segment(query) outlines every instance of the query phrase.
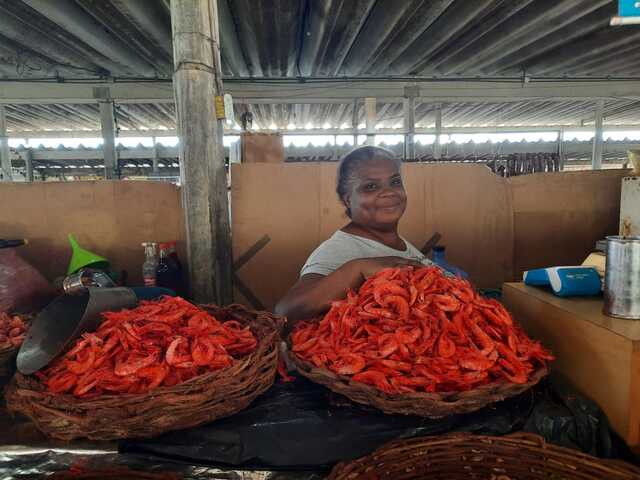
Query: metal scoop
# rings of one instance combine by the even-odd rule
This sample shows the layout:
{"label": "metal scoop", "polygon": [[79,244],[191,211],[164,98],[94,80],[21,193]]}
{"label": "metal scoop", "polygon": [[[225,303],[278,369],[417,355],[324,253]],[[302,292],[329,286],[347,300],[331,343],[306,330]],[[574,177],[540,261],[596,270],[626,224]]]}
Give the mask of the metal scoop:
{"label": "metal scoop", "polygon": [[80,295],[64,295],[57,298],[46,307],[33,321],[17,356],[17,368],[22,374],[29,375],[45,367],[68,346],[70,342],[76,339],[82,334],[89,331],[95,331],[101,322],[101,313],[107,311],[115,311],[127,308],[134,308],[137,304],[137,298],[133,291],[127,288],[89,288],[88,293]]}

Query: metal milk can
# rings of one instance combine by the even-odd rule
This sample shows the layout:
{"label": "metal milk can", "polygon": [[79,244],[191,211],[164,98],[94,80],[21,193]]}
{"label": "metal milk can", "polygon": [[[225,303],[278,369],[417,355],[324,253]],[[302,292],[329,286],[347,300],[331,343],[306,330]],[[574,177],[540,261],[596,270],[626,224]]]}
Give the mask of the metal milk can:
{"label": "metal milk can", "polygon": [[605,274],[604,313],[610,316],[628,319],[640,319],[640,237],[636,236],[632,237],[610,236],[607,240],[607,253]]}

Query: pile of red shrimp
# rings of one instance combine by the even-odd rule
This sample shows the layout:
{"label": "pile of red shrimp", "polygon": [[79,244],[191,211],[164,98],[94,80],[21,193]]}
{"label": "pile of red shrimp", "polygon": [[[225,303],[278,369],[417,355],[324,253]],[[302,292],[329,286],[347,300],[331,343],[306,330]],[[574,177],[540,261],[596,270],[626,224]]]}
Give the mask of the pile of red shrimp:
{"label": "pile of red shrimp", "polygon": [[234,359],[254,351],[257,346],[257,339],[248,327],[243,327],[235,320],[221,322],[205,311],[179,297],[164,297],[155,301],[143,301],[137,308],[103,313],[104,319],[96,332],[83,334],[66,354],[56,360],[51,366],[36,374],[51,393],[69,393],[81,397],[106,394],[131,393],[145,393],[161,386],[173,386],[205,373],[225,368],[231,365]]}
{"label": "pile of red shrimp", "polygon": [[408,392],[445,392],[469,390],[481,385],[499,381],[526,384],[538,366],[554,358],[541,344],[530,339],[514,321],[508,311],[498,301],[481,297],[467,280],[447,277],[438,267],[408,268],[384,269],[366,281],[357,293],[348,292],[346,299],[333,302],[331,309],[320,322],[302,322],[291,335],[293,353],[302,359],[341,375],[350,376],[353,381],[372,385],[389,394]]}

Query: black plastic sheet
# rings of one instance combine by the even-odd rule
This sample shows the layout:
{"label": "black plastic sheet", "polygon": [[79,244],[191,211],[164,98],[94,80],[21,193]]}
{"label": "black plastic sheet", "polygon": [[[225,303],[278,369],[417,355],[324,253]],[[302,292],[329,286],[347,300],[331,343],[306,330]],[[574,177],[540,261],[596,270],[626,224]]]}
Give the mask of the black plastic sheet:
{"label": "black plastic sheet", "polygon": [[172,473],[182,480],[322,480],[327,472],[292,472],[256,471],[237,469],[222,469],[171,462],[163,462],[153,457],[134,455],[124,455],[113,452],[73,450],[53,450],[26,448],[16,448],[4,449],[0,448],[0,480],[11,480],[43,479],[60,472],[68,472],[71,468],[80,467],[87,472],[97,471],[110,472],[123,467],[136,471],[163,474]]}
{"label": "black plastic sheet", "polygon": [[622,455],[620,449],[616,448],[605,416],[595,403],[570,391],[563,385],[557,386],[548,381],[525,393],[476,412],[433,420],[410,416],[388,415],[353,404],[321,387],[299,377],[295,382],[288,384],[278,383],[246,410],[232,417],[199,427],[166,434],[150,440],[121,442],[120,451],[142,453],[203,464],[243,466],[253,468],[316,468],[365,455],[393,439],[460,431],[491,435],[502,435],[522,430],[540,434],[548,441],[603,457],[617,457]]}

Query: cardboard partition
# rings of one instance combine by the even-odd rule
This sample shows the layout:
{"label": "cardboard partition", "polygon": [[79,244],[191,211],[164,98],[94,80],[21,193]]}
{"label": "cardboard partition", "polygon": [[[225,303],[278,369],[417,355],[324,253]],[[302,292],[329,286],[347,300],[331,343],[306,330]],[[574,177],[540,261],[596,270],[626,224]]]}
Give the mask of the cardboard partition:
{"label": "cardboard partition", "polygon": [[579,265],[595,249],[595,243],[609,235],[617,235],[620,205],[622,179],[628,170],[603,170],[539,174],[514,177],[509,180],[514,216],[514,268],[516,279],[521,280],[523,271],[535,268],[563,265]]}
{"label": "cardboard partition", "polygon": [[[415,164],[403,165],[403,174],[408,197],[408,208],[400,223],[400,233],[419,248],[436,232],[441,232],[449,262],[467,271],[478,287],[497,288],[504,282],[520,278],[524,269],[546,266],[581,263],[600,238],[616,233],[620,202],[620,182],[626,171],[572,172],[529,175],[507,179],[497,176],[481,165],[449,164]],[[272,165],[266,164],[234,165],[232,175],[232,222],[234,258],[241,256],[266,234],[271,240],[238,270],[238,277],[266,308],[271,308],[296,280],[306,259],[319,244],[348,222],[335,191],[336,164],[323,163]],[[236,300],[251,303],[236,290]]]}
{"label": "cardboard partition", "polygon": [[[503,179],[481,165],[412,163],[402,166],[408,197],[408,208],[400,224],[400,233],[419,248],[436,232],[441,232],[449,262],[468,272],[479,287],[499,287],[503,282],[521,278],[523,269],[557,265],[581,263],[600,238],[617,233],[620,202],[621,180],[628,170],[539,174]],[[143,258],[142,241],[178,239],[181,258],[185,259],[183,222],[179,189],[174,185],[158,182],[126,181],[0,184],[0,238],[30,238],[31,244],[18,250],[21,254],[50,279],[64,274],[71,254],[66,235],[74,232],[82,246],[110,259],[116,270],[127,270],[131,284],[140,284]],[[271,308],[297,279],[301,267],[314,248],[349,221],[335,193],[336,163],[284,164],[256,163],[232,165],[232,235],[234,259],[238,259],[266,236],[270,240],[237,271],[240,280],[266,308]],[[236,290],[236,300],[248,304],[249,300]]]}
{"label": "cardboard partition", "polygon": [[144,258],[144,251],[140,244],[145,241],[163,241],[178,240],[179,255],[184,259],[184,232],[179,189],[170,183],[134,181],[91,181],[80,182],[4,183],[0,185],[0,238],[26,238],[30,241],[29,245],[19,248],[18,252],[36,267],[50,280],[65,274],[71,254],[67,233],[73,233],[83,247],[109,259],[115,271],[127,270],[130,285],[140,285],[142,281],[141,268]]}
{"label": "cardboard partition", "polygon": [[[277,301],[298,278],[299,272],[306,259],[317,246],[349,221],[335,193],[336,164],[320,163],[275,165],[259,164],[233,166],[232,207],[232,222],[234,257],[241,256],[264,235],[268,235],[271,241],[238,271],[238,277],[267,308],[272,308]],[[473,280],[482,286],[494,286],[512,276],[512,247],[513,229],[507,182],[482,166],[406,164],[402,169],[408,197],[408,207],[400,223],[400,234],[419,248],[437,231],[443,235],[441,243],[446,245],[448,260],[469,272]],[[236,290],[237,300],[247,303],[247,299]]]}
{"label": "cardboard partition", "polygon": [[284,163],[285,159],[284,145],[282,135],[278,133],[258,133],[246,132],[241,134],[242,163],[274,163],[279,164]]}

